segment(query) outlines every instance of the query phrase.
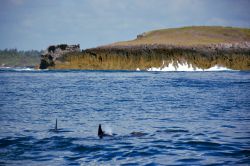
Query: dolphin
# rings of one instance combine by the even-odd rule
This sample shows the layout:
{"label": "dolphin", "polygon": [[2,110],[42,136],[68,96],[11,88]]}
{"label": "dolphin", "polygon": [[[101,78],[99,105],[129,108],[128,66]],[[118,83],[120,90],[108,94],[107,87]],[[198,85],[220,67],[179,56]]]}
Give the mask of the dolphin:
{"label": "dolphin", "polygon": [[98,135],[101,140],[104,135],[104,133],[101,127],[101,124],[99,124],[98,131]]}
{"label": "dolphin", "polygon": [[101,140],[104,136],[113,136],[109,134],[104,132],[102,129],[101,124],[99,124],[98,131],[98,135]]}
{"label": "dolphin", "polygon": [[56,120],[54,129],[51,129],[48,131],[53,132],[59,132],[57,121],[57,118]]}
{"label": "dolphin", "polygon": [[58,128],[58,123],[56,118],[55,127],[54,128],[49,130],[50,132],[59,133],[66,132],[70,132],[72,131],[61,129],[63,128]]}
{"label": "dolphin", "polygon": [[[101,139],[106,136],[113,137],[111,136],[116,136],[116,134],[114,134],[104,133],[106,132],[102,130],[101,124],[99,124],[98,131],[98,137]],[[142,137],[147,135],[147,133],[135,131],[133,132],[132,133],[131,131],[130,136],[135,137]]]}
{"label": "dolphin", "polygon": [[138,132],[134,131],[135,132],[131,132],[130,135],[134,137],[141,137],[147,135],[147,134],[142,132]]}

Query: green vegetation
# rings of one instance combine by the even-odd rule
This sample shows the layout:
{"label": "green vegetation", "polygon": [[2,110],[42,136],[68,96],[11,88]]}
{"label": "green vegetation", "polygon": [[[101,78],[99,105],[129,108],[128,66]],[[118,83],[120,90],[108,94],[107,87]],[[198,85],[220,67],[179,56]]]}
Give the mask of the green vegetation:
{"label": "green vegetation", "polygon": [[40,59],[41,51],[37,51],[33,50],[29,51],[19,51],[16,49],[7,49],[3,50],[0,50],[0,66],[3,67],[33,67],[37,66],[40,62]]}

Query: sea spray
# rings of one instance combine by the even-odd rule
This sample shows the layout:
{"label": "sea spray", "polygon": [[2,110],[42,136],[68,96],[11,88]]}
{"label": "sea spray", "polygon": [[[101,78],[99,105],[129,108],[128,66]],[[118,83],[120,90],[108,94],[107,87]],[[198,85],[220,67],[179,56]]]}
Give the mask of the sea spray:
{"label": "sea spray", "polygon": [[152,67],[147,69],[147,71],[225,71],[232,70],[222,66],[216,65],[212,67],[207,69],[203,69],[196,67],[192,65],[190,65],[186,62],[182,63],[178,63],[177,61],[176,65],[173,61],[171,62],[167,65],[166,66],[165,62],[164,60],[161,67]]}
{"label": "sea spray", "polygon": [[113,135],[112,128],[111,129],[110,125],[106,125],[103,127],[104,129],[105,134],[112,135]]}
{"label": "sea spray", "polygon": [[[28,67],[0,67],[0,70],[9,71],[38,71],[41,69],[37,69]],[[46,70],[48,70],[47,68]]]}

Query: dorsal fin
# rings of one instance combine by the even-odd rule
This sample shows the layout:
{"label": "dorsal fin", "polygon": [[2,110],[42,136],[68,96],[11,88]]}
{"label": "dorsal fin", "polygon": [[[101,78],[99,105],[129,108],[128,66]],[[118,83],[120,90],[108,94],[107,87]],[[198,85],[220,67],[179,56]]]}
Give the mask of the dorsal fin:
{"label": "dorsal fin", "polygon": [[101,124],[99,124],[98,130],[98,134],[99,138],[102,138],[104,134],[104,133],[101,127]]}

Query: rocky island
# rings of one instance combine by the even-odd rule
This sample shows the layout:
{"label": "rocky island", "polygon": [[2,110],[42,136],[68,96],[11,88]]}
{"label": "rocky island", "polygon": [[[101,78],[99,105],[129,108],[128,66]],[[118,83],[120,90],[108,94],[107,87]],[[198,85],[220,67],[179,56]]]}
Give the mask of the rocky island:
{"label": "rocky island", "polygon": [[227,27],[201,26],[189,27],[166,29],[156,30],[139,34],[136,39],[129,41],[119,42],[111,44],[83,50],[80,50],[80,45],[68,45],[64,44],[48,47],[48,48],[41,57],[40,69],[75,69],[98,70],[134,70],[138,69],[142,70],[146,70],[153,67],[160,68],[166,67],[170,64],[173,64],[177,69],[179,64],[186,64],[195,70],[196,68],[207,69],[217,65],[237,70],[250,70],[250,29]]}

